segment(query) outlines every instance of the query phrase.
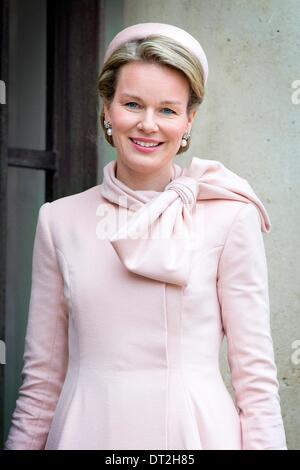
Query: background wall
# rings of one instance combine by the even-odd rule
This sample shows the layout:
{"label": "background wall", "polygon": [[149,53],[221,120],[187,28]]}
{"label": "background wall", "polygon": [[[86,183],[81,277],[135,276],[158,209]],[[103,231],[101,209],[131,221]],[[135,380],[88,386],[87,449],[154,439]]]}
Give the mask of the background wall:
{"label": "background wall", "polygon": [[[207,54],[209,66],[209,74],[205,100],[200,107],[192,135],[192,144],[188,153],[176,157],[176,163],[184,165],[194,156],[222,161],[228,168],[247,179],[263,202],[269,214],[272,225],[272,232],[264,237],[269,269],[271,320],[283,414],[289,449],[300,449],[300,360],[293,347],[293,343],[300,338],[299,304],[300,257],[298,247],[300,237],[299,210],[300,197],[297,189],[300,179],[299,139],[300,121],[300,105],[292,102],[293,82],[300,79],[299,55],[300,37],[300,2],[296,0],[281,1],[277,0],[213,0],[150,0],[107,1],[106,26],[106,45],[121,28],[140,22],[166,22],[184,28],[199,40]],[[229,370],[226,361],[226,343],[222,351],[222,372],[230,390]],[[104,141],[104,162],[116,157],[114,151]]]}

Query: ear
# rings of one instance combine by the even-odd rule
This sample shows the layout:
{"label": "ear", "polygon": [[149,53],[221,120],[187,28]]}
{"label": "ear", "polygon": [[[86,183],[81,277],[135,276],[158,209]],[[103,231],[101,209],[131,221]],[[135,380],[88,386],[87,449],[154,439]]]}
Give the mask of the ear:
{"label": "ear", "polygon": [[193,110],[189,113],[188,118],[188,125],[187,130],[190,134],[192,126],[192,125],[197,113],[197,110]]}
{"label": "ear", "polygon": [[110,106],[108,101],[105,101],[103,106],[104,110],[104,117],[106,121],[110,121],[110,114],[109,110]]}

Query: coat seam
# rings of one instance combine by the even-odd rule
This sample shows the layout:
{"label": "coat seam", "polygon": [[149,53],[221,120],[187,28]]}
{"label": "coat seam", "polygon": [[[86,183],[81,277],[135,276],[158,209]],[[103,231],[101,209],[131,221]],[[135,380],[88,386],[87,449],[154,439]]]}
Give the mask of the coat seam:
{"label": "coat seam", "polygon": [[[62,418],[66,419],[71,404],[74,398],[76,389],[81,371],[81,362],[80,359],[76,373],[76,382],[72,383],[73,388],[69,398],[69,402],[65,403],[65,408],[61,414],[59,422],[60,426],[60,432],[61,434],[60,439],[63,434],[64,430],[61,426]],[[66,265],[67,271],[67,276],[68,276],[67,280],[69,288],[70,299],[69,310],[69,314],[74,320],[73,309],[73,302],[72,287],[69,264],[67,258],[61,250],[55,246],[56,251],[61,254]],[[76,335],[77,349],[78,355],[80,358],[80,354],[79,339],[77,333]],[[70,339],[70,335],[68,332],[68,344]],[[67,330],[69,331],[70,326]]]}
{"label": "coat seam", "polygon": [[240,215],[240,214],[245,207],[244,204],[250,204],[248,203],[243,203],[242,207],[241,207],[235,215],[233,220],[227,232],[224,242],[221,246],[223,246],[223,247],[220,254],[217,267],[217,281],[219,277],[219,269],[220,261],[221,261],[224,250],[227,244],[227,242],[233,230],[234,226]]}
{"label": "coat seam", "polygon": [[[227,324],[225,333],[228,340],[227,349],[229,349],[229,341],[230,341],[232,352],[236,358],[236,366],[240,374],[242,370],[239,361],[239,355],[235,352],[237,352],[235,342],[233,339],[231,332],[231,325]],[[239,417],[241,429],[242,436],[242,450],[245,450],[245,447],[247,447],[247,443],[249,440],[248,430],[244,419],[243,422],[241,418],[241,413],[243,413],[243,410],[239,410]],[[219,272],[219,264],[226,245],[230,235],[231,234],[236,223],[239,218],[240,214],[245,207],[246,206],[242,206],[236,215],[228,231],[222,251],[219,259],[218,268]],[[222,306],[221,308],[221,319],[222,317]],[[236,403],[236,393],[235,395],[235,405]],[[232,382],[232,376],[231,378],[231,384]],[[222,322],[223,324],[223,319]]]}
{"label": "coat seam", "polygon": [[166,283],[163,283],[164,302],[163,303],[164,307],[165,329],[165,342],[166,358],[167,362],[166,381],[166,405],[165,426],[165,446],[167,450],[168,448],[168,440],[169,436],[168,436],[169,414],[169,366],[168,345],[168,327],[167,316],[166,295],[166,290],[167,286]]}
{"label": "coat seam", "polygon": [[[58,316],[58,312],[56,312],[56,316],[54,334],[53,340],[51,348],[49,363],[47,374],[46,385],[45,389],[47,390],[49,388],[51,373],[51,366],[53,359],[53,353],[54,347],[56,340],[57,334]],[[40,408],[40,409],[35,428],[30,444],[29,448],[32,448],[33,445],[37,436],[37,432],[40,425],[42,414],[45,409],[45,400]],[[48,240],[53,248],[54,245],[49,225],[47,220],[45,208],[50,203],[46,203],[42,206],[44,214],[45,222],[45,230],[48,236]],[[54,249],[54,253],[56,261],[56,265],[58,266],[57,258]]]}

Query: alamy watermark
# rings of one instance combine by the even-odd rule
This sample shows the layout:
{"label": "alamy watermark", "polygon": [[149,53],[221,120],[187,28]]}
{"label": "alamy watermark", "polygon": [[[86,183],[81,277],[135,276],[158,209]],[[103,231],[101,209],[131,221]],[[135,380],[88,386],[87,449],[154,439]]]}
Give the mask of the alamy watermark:
{"label": "alamy watermark", "polygon": [[291,85],[292,88],[296,90],[291,94],[291,100],[293,104],[298,105],[300,104],[300,80],[294,80]]}
{"label": "alamy watermark", "polygon": [[6,346],[4,341],[2,340],[0,340],[0,364],[6,364]]}
{"label": "alamy watermark", "polygon": [[108,239],[112,241],[128,239],[135,240],[145,239],[168,240],[182,240],[189,241],[198,245],[203,241],[206,227],[205,222],[204,208],[201,205],[197,211],[197,217],[193,220],[192,215],[194,204],[180,204],[176,202],[167,208],[168,216],[164,216],[162,208],[160,204],[150,203],[141,208],[137,208],[133,211],[133,206],[129,207],[129,201],[126,196],[119,196],[119,206],[123,207],[121,211],[116,211],[112,205],[107,203],[100,203],[96,209],[96,215],[99,219],[96,229],[96,237],[101,240]]}
{"label": "alamy watermark", "polygon": [[299,340],[294,340],[291,346],[293,347],[291,348],[295,350],[294,351],[291,356],[291,362],[295,365],[299,365],[300,363],[300,340],[298,339]]}
{"label": "alamy watermark", "polygon": [[4,81],[2,80],[0,80],[0,104],[6,104],[6,86]]}

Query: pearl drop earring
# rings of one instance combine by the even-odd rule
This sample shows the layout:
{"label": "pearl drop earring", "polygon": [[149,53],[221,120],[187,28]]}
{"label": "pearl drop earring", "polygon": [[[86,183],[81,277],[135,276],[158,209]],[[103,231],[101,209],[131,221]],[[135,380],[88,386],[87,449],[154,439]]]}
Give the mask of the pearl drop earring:
{"label": "pearl drop earring", "polygon": [[112,134],[112,130],[111,123],[108,123],[110,122],[104,120],[104,125],[107,130],[107,132],[106,130],[108,136],[111,136]]}
{"label": "pearl drop earring", "polygon": [[181,145],[182,147],[186,147],[188,143],[188,141],[190,137],[190,133],[185,133],[181,141]]}

